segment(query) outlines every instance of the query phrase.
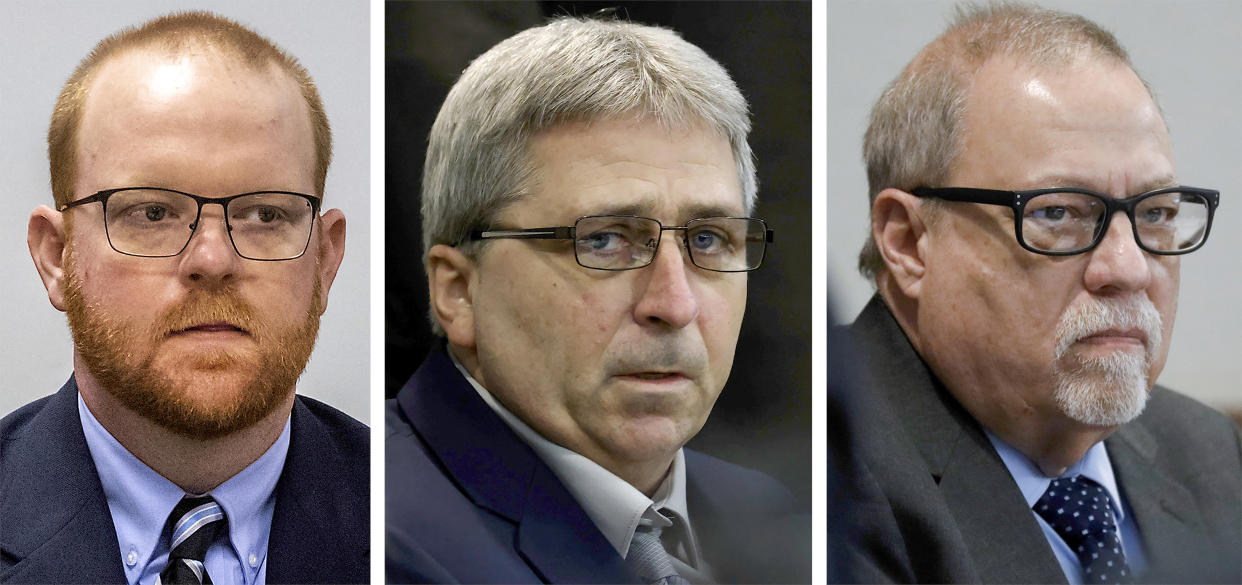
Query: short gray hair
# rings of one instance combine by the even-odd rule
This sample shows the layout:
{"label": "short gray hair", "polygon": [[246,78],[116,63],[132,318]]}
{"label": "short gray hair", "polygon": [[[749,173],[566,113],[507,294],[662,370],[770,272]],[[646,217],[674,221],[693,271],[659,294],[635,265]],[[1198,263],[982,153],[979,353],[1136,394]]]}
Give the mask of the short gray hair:
{"label": "short gray hair", "polygon": [[[864,140],[864,155],[869,185],[869,200],[873,203],[877,194],[888,187],[908,191],[920,186],[941,186],[964,147],[962,125],[967,105],[966,96],[978,70],[993,56],[1015,57],[1032,66],[1056,66],[1068,64],[1081,57],[1113,59],[1133,68],[1125,50],[1110,32],[1081,16],[1020,3],[1003,3],[958,6],[952,25],[943,34],[924,48],[885,90],[873,108]],[[873,280],[884,266],[870,230],[859,258],[859,272]],[[928,221],[934,221],[940,205],[936,200],[924,200]]]}
{"label": "short gray hair", "polygon": [[701,122],[729,139],[748,215],[753,208],[757,187],[753,157],[747,140],[750,124],[747,102],[723,67],[701,50],[671,30],[621,21],[564,17],[522,32],[496,45],[470,64],[448,94],[432,128],[424,168],[422,194],[423,260],[433,245],[459,243],[472,228],[488,228],[504,208],[525,196],[533,170],[526,152],[530,139],[541,131],[563,123],[633,117],[657,122],[668,128],[688,128]]}

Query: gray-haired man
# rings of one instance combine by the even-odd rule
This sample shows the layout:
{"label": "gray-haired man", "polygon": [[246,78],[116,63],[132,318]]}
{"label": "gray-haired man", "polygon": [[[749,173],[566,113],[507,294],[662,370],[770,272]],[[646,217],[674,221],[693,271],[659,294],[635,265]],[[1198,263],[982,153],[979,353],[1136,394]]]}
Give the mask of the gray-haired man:
{"label": "gray-haired man", "polygon": [[718,63],[670,31],[620,22],[562,19],[505,40],[472,63],[450,93],[432,130],[423,183],[424,246],[433,321],[447,340],[446,350],[434,353],[387,408],[388,580],[431,582],[639,582],[770,581],[805,573],[808,558],[771,562],[794,507],[788,492],[768,477],[681,448],[703,425],[730,371],[745,304],[747,271],[758,268],[772,234],[763,221],[749,217],[756,194],[746,101]]}
{"label": "gray-haired man", "polygon": [[1175,177],[1169,138],[1160,110],[1113,35],[1082,17],[1013,3],[962,10],[951,28],[921,51],[883,94],[874,109],[864,145],[871,188],[871,237],[859,261],[879,291],[851,328],[871,365],[876,400],[862,429],[885,429],[863,435],[863,465],[878,486],[885,513],[877,516],[860,579],[873,581],[1085,583],[1238,581],[1242,541],[1242,434],[1224,415],[1155,384],[1167,357],[1177,300],[1180,257],[1204,245],[1219,195],[1213,190],[1184,186]]}

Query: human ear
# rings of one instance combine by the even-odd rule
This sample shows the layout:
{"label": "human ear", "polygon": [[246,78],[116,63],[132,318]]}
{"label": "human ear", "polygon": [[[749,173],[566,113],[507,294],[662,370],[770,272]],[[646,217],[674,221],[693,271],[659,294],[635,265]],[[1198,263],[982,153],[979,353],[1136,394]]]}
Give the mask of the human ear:
{"label": "human ear", "polygon": [[65,278],[64,269],[64,262],[66,247],[66,236],[63,222],[64,218],[63,214],[47,206],[40,206],[33,211],[29,219],[27,241],[31,257],[48,293],[49,300],[54,307],[62,312],[66,310],[64,295]]}
{"label": "human ear", "polygon": [[473,306],[471,282],[475,268],[475,262],[456,248],[442,244],[432,246],[428,254],[426,268],[429,286],[429,301],[433,313],[445,332],[450,344],[465,348],[473,348],[475,344],[475,336],[473,320]]}
{"label": "human ear", "polygon": [[908,297],[914,299],[918,298],[925,269],[921,243],[927,228],[918,212],[920,200],[912,194],[891,187],[877,194],[872,205],[871,222],[872,234],[887,270],[900,290]]}
{"label": "human ear", "polygon": [[337,274],[344,255],[346,235],[346,221],[342,212],[338,209],[331,209],[323,214],[319,219],[320,227],[320,249],[321,259],[319,265],[319,273],[315,276],[320,280],[321,294],[320,306],[318,310],[321,315],[326,311],[330,289]]}

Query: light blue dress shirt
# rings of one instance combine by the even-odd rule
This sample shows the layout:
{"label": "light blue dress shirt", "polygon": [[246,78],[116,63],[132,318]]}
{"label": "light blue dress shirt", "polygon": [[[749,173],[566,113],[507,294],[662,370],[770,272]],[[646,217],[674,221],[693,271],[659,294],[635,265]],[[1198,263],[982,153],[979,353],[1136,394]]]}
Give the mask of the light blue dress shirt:
{"label": "light blue dress shirt", "polygon": [[[166,565],[169,556],[168,543],[164,538],[164,527],[174,507],[187,493],[140,461],[115,439],[95,418],[78,394],[78,409],[87,444],[101,481],[118,539],[120,558],[129,585],[152,585]],[[283,431],[273,445],[256,461],[209,493],[224,510],[228,524],[228,538],[217,540],[206,553],[205,562],[208,573],[216,584],[263,585],[265,580],[267,546],[275,504],[275,490],[289,447],[290,423],[286,420]]]}
{"label": "light blue dress shirt", "polygon": [[[1043,518],[1032,509],[1034,505],[1047,489],[1053,479],[1044,475],[1029,458],[985,429],[986,434],[1020,489],[1034,517],[1040,526],[1070,585],[1081,585],[1084,581],[1082,567],[1075,553]],[[1099,442],[1090,448],[1082,459],[1059,476],[1065,478],[1081,475],[1091,479],[1102,486],[1113,500],[1113,512],[1120,530],[1119,534],[1127,562],[1133,574],[1140,575],[1146,566],[1138,529],[1119,490],[1107,451],[1103,442]]]}

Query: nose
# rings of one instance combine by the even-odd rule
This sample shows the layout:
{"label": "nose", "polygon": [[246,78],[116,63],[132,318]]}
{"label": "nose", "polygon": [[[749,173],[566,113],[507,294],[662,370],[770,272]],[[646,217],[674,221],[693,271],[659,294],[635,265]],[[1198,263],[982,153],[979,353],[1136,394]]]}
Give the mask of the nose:
{"label": "nose", "polygon": [[681,238],[665,238],[659,247],[651,265],[640,270],[647,273],[645,280],[639,279],[635,286],[640,287],[640,297],[634,309],[635,320],[641,324],[653,324],[678,329],[688,326],[699,317],[699,300],[689,280],[689,272],[695,269],[683,253],[679,244]]}
{"label": "nose", "polygon": [[196,228],[187,246],[179,256],[181,276],[189,286],[211,288],[216,288],[230,284],[240,266],[241,259],[234,248],[231,240],[222,210],[212,209],[208,206],[203,206]]}
{"label": "nose", "polygon": [[1151,282],[1151,266],[1152,256],[1144,251],[1138,246],[1130,220],[1125,213],[1117,212],[1113,217],[1107,232],[1098,246],[1090,252],[1090,258],[1084,277],[1084,285],[1089,291],[1104,295],[1144,290]]}

